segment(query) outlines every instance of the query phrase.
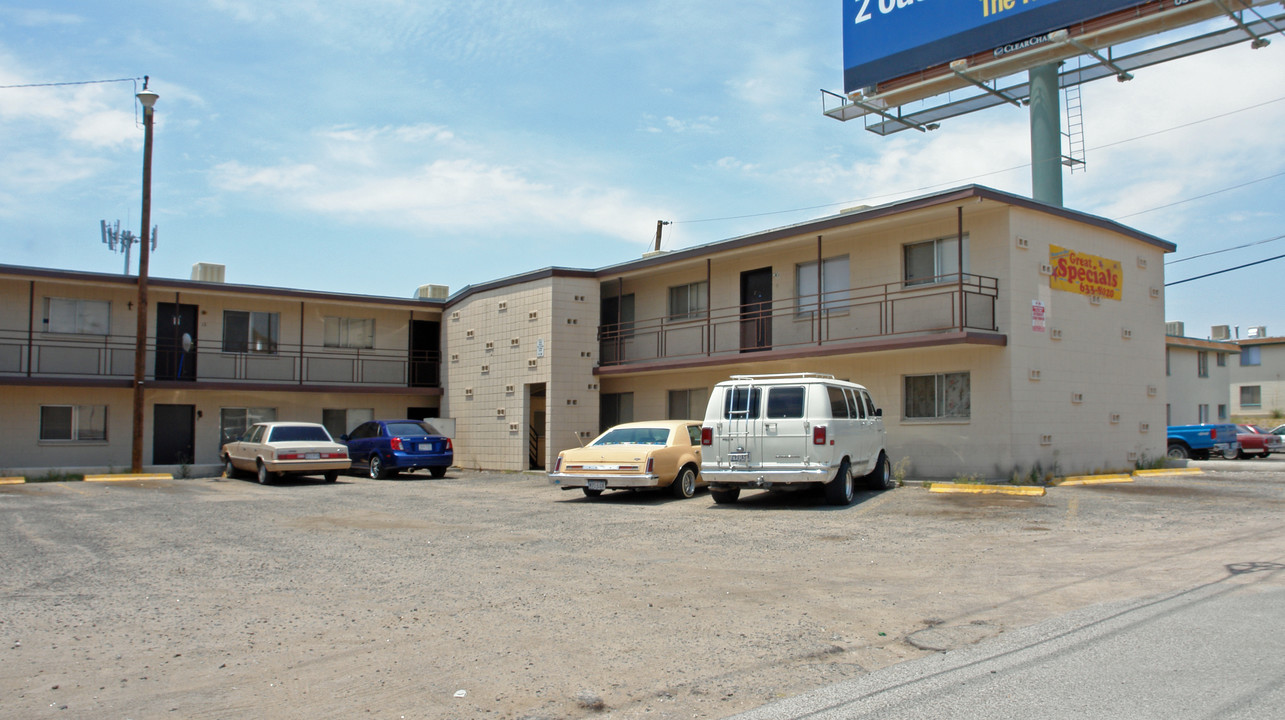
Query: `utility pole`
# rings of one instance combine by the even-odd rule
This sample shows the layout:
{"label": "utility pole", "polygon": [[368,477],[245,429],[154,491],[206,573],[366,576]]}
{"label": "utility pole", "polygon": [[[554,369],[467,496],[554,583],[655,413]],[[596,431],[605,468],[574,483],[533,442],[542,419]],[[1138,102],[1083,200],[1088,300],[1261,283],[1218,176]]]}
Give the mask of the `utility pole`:
{"label": "utility pole", "polygon": [[657,225],[655,238],[653,252],[659,252],[661,248],[662,228],[671,223],[668,221],[658,220]]}
{"label": "utility pole", "polygon": [[[144,423],[144,384],[146,364],[148,307],[147,286],[149,259],[149,243],[145,240],[140,243],[137,308],[133,387],[133,433],[131,453],[131,471],[139,474],[142,470]],[[143,89],[136,96],[143,107],[144,129],[144,153],[143,160],[141,221],[142,237],[146,238],[150,222],[151,200],[151,172],[154,114],[153,107],[159,95],[147,89],[148,79],[145,75]]]}

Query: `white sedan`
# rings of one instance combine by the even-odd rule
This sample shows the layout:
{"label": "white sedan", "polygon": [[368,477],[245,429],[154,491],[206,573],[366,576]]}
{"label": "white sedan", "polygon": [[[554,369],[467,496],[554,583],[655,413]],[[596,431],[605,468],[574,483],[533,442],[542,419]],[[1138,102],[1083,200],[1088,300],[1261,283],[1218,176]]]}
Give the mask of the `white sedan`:
{"label": "white sedan", "polygon": [[232,478],[240,471],[256,473],[259,484],[266,484],[287,474],[303,475],[322,474],[326,482],[335,482],[340,471],[349,469],[351,463],[346,446],[334,441],[324,426],[315,423],[295,422],[269,422],[252,425],[239,439],[224,445],[221,453],[227,477]]}

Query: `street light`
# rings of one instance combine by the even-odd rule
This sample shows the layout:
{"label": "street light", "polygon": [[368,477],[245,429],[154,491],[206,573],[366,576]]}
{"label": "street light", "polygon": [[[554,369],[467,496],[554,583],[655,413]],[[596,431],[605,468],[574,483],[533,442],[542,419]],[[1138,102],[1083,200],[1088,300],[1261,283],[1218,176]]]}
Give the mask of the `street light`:
{"label": "street light", "polygon": [[146,364],[147,330],[147,285],[150,243],[151,169],[153,134],[154,106],[159,96],[146,88],[148,80],[145,76],[143,90],[135,95],[143,107],[144,129],[144,150],[142,183],[141,234],[138,282],[137,315],[133,385],[133,439],[131,451],[131,472],[138,473],[142,471],[144,412],[144,384]]}

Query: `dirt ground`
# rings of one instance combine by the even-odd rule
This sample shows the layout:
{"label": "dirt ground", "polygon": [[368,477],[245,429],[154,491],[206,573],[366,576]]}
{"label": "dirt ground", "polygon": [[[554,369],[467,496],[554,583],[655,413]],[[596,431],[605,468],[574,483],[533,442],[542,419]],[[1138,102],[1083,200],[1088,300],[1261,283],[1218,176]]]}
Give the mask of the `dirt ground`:
{"label": "dirt ground", "polygon": [[0,718],[497,718],[511,720],[570,718],[717,718],[931,652],[969,643],[1094,603],[1147,596],[1225,577],[1231,563],[1285,561],[1285,459],[1211,464],[1205,476],[1140,480],[1131,484],[1054,488],[1044,497],[930,494],[918,485],[863,495],[849,508],[829,508],[817,496],[745,494],[737,505],[717,506],[705,492],[687,501],[649,493],[605,495],[593,501],[549,486],[543,476],[452,471],[446,479],[299,481],[273,486],[219,479],[0,486],[0,542],[5,556],[0,592]]}

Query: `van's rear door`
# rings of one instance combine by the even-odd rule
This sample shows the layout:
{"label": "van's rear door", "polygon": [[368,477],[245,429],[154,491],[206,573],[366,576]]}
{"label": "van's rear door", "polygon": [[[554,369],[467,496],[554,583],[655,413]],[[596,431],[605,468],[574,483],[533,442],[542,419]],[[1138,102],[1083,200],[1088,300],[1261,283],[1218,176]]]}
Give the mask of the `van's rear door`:
{"label": "van's rear door", "polygon": [[766,388],[767,394],[764,404],[764,417],[760,424],[761,432],[761,443],[760,467],[766,471],[798,469],[810,453],[811,425],[806,419],[809,415],[808,405],[809,385],[773,385]]}
{"label": "van's rear door", "polygon": [[760,462],[761,446],[760,442],[763,387],[747,384],[724,385],[720,413],[724,429],[715,439],[719,466],[733,469],[750,467]]}

